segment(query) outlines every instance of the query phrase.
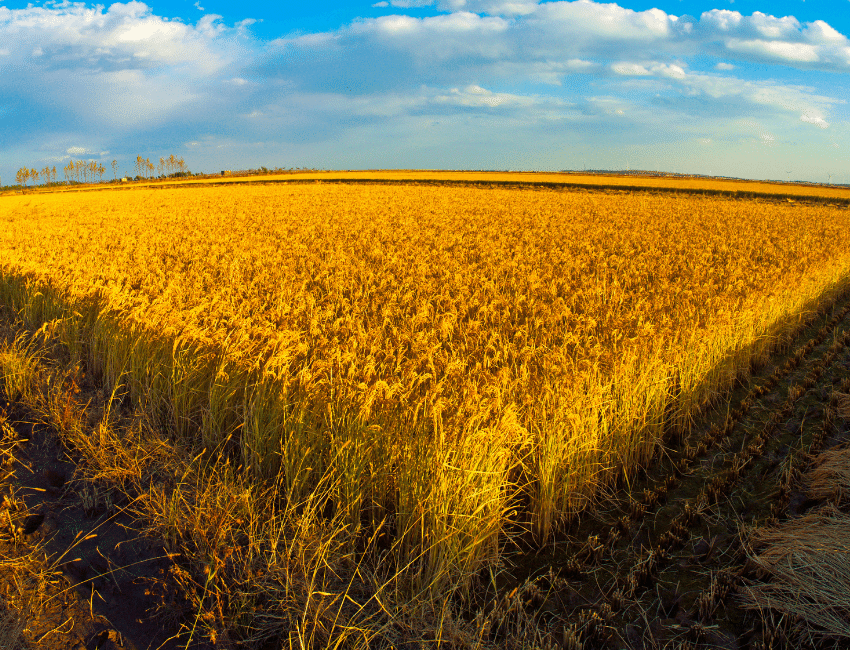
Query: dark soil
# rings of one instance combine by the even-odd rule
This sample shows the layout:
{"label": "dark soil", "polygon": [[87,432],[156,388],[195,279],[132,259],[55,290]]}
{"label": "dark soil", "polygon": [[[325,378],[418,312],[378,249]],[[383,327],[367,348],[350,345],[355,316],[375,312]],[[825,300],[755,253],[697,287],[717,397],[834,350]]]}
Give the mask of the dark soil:
{"label": "dark soil", "polygon": [[[169,576],[173,562],[161,545],[139,533],[138,524],[124,511],[126,499],[75,477],[76,465],[49,426],[41,424],[23,408],[0,400],[0,409],[14,430],[6,429],[1,487],[4,499],[0,513],[0,553],[5,557],[23,556],[35,548],[43,549],[46,592],[37,611],[21,614],[28,617],[22,648],[107,650],[113,648],[137,650],[174,650],[186,647],[187,639],[176,634],[180,617],[187,615]],[[8,591],[13,575],[0,575],[0,588]]]}

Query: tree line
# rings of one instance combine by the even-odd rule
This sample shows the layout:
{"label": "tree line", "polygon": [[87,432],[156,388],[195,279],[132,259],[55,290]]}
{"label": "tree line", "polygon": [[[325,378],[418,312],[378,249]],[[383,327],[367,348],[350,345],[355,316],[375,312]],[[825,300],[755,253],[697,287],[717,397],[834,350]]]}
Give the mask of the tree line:
{"label": "tree line", "polygon": [[[153,177],[154,171],[158,171],[157,177],[175,177],[184,176],[190,173],[182,157],[177,157],[172,154],[168,157],[159,158],[159,165],[154,165],[149,158],[145,159],[138,155],[135,161],[136,179],[145,178],[149,179]],[[103,182],[103,176],[107,171],[102,162],[91,160],[77,160],[71,159],[62,169],[66,184],[77,183]],[[46,185],[57,184],[57,170],[55,166],[51,168],[47,166],[40,170],[24,167],[20,168],[16,175],[16,181],[22,188],[29,185],[30,181],[35,185],[41,181]],[[113,180],[117,180],[119,167],[117,160],[113,160],[110,165],[113,172]]]}
{"label": "tree line", "polygon": [[151,178],[156,169],[158,177],[169,177],[186,175],[189,171],[182,157],[175,157],[172,153],[168,158],[160,157],[158,165],[154,165],[149,158],[143,159],[140,155],[136,157],[135,165],[138,177]]}
{"label": "tree line", "polygon": [[25,186],[31,179],[35,185],[41,179],[43,179],[45,184],[55,183],[57,171],[55,166],[51,168],[47,166],[40,170],[33,168],[29,169],[25,167],[20,168],[16,175],[16,180],[19,185]]}

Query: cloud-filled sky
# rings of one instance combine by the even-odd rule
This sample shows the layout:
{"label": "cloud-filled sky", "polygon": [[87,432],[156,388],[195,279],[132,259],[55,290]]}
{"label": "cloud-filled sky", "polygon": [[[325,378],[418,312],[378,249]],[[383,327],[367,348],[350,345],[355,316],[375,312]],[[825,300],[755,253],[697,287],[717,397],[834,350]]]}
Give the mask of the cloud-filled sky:
{"label": "cloud-filled sky", "polygon": [[183,158],[193,172],[255,167],[511,169],[644,169],[746,177],[850,183],[850,1],[676,0],[619,2],[510,0],[395,0],[253,3],[178,0],[106,4],[0,1],[0,182],[10,185],[19,167],[64,166],[69,159],[117,160],[122,173],[131,173],[136,154],[155,161],[172,153]]}

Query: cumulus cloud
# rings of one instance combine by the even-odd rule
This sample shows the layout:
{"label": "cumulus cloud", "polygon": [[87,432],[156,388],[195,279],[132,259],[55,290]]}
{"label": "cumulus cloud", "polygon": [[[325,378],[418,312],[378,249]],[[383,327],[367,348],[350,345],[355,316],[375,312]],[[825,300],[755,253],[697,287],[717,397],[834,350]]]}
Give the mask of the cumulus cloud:
{"label": "cumulus cloud", "polygon": [[[0,40],[8,50],[0,83],[0,113],[7,112],[7,127],[13,129],[16,107],[26,106],[31,118],[25,131],[16,136],[18,140],[54,132],[58,125],[71,125],[81,136],[83,131],[120,133],[129,129],[155,128],[173,119],[215,104],[217,100],[208,89],[239,57],[244,39],[239,26],[226,27],[218,16],[206,14],[193,25],[157,15],[144,3],[133,1],[91,7],[81,3],[67,3],[13,10],[0,5]],[[87,151],[73,155],[93,155],[97,152]]]}
{"label": "cumulus cloud", "polygon": [[228,57],[220,48],[211,46],[210,40],[226,31],[217,15],[205,15],[194,26],[155,15],[145,3],[132,1],[125,4],[115,3],[106,8],[99,6],[89,8],[82,3],[12,10],[0,6],[0,32],[7,43],[14,43],[17,50],[28,50],[46,56],[54,67],[95,70],[112,69],[148,69],[160,66],[192,66],[198,72],[210,72],[222,66]]}
{"label": "cumulus cloud", "polygon": [[794,65],[807,64],[822,68],[843,71],[850,67],[850,41],[824,21],[820,20],[802,24],[793,16],[775,17],[757,11],[751,16],[746,16],[734,11],[715,9],[702,14],[699,20],[697,34],[718,51],[726,50],[729,54],[746,55],[751,59],[770,60]]}

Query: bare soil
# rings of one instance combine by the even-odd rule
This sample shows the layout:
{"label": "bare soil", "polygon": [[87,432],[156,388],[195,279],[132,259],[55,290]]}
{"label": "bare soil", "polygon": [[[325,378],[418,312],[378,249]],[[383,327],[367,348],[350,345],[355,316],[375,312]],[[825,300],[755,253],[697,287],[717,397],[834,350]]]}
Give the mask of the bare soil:
{"label": "bare soil", "polygon": [[[0,400],[0,414],[7,425],[3,430],[0,521],[0,555],[12,567],[16,557],[30,562],[29,566],[17,565],[20,570],[0,573],[0,594],[29,596],[36,609],[19,612],[25,626],[19,648],[76,649],[174,650],[186,647],[188,639],[177,634],[178,622],[189,615],[170,576],[174,563],[162,544],[143,535],[137,522],[125,512],[127,497],[94,487],[90,481],[81,481],[73,453],[62,447],[54,431],[21,406]],[[193,643],[190,647],[202,648],[203,644]],[[25,574],[38,579],[23,580]]]}

